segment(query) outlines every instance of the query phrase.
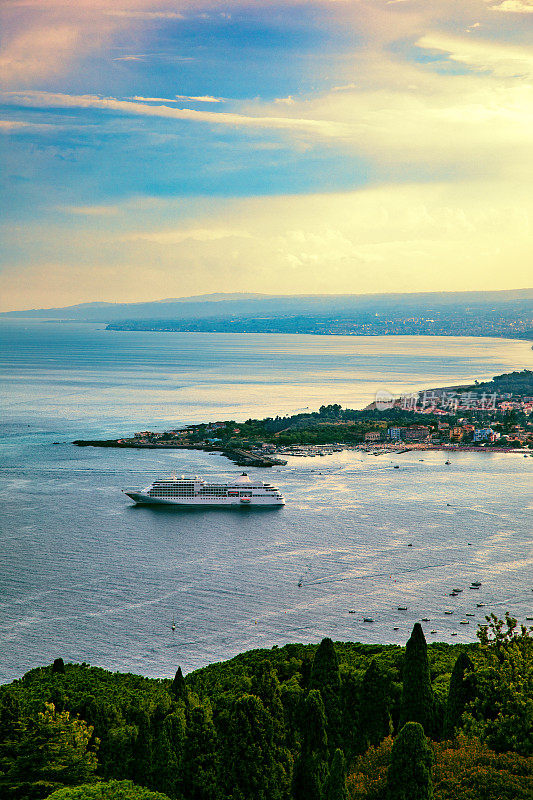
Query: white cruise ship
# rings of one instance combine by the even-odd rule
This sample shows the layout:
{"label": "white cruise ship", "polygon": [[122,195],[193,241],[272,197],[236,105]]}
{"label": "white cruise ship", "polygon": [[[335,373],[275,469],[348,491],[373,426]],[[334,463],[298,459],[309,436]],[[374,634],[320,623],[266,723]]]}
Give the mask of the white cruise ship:
{"label": "white cruise ship", "polygon": [[286,501],[277,487],[259,480],[252,480],[245,472],[242,475],[232,482],[224,483],[211,483],[197,476],[191,478],[174,476],[155,480],[150,487],[140,490],[125,489],[121,490],[137,504],[146,504],[190,506],[235,506],[240,507],[263,506],[284,506]]}

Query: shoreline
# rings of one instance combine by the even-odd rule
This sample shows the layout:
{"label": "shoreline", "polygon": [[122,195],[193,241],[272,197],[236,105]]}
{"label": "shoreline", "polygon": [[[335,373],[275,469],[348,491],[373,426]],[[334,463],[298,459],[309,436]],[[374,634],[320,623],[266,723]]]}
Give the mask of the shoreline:
{"label": "shoreline", "polygon": [[[297,454],[288,451],[276,452],[270,457],[258,455],[244,449],[238,448],[233,449],[214,445],[201,445],[170,443],[146,443],[120,442],[116,440],[76,440],[71,443],[80,447],[90,447],[115,448],[147,450],[155,449],[164,450],[188,450],[219,453],[234,463],[239,466],[271,467],[276,466],[287,466],[287,461],[278,456],[311,458],[319,456],[318,452],[311,452],[312,445],[307,453],[304,445],[300,446]],[[413,443],[408,446],[366,445],[336,445],[335,452],[353,451],[365,453],[376,456],[388,454],[402,454],[414,451],[418,452],[437,451],[452,453],[471,452],[488,454],[495,453],[515,453],[526,457],[533,456],[533,450],[528,448],[475,446],[469,445],[462,446],[441,444],[435,445],[420,443]]]}

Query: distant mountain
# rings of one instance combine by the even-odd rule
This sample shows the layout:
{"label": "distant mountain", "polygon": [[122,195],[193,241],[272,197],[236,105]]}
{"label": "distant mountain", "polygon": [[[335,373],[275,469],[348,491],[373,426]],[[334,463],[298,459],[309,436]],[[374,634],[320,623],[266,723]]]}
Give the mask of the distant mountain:
{"label": "distant mountain", "polygon": [[0,318],[50,319],[108,323],[163,320],[238,319],[276,318],[319,315],[323,318],[361,319],[373,315],[392,317],[398,319],[414,313],[426,316],[486,312],[503,313],[507,315],[530,313],[533,299],[533,289],[494,291],[348,295],[272,295],[240,293],[217,293],[181,298],[170,298],[159,301],[120,304],[103,302],[85,303],[66,307],[6,312],[0,314]]}

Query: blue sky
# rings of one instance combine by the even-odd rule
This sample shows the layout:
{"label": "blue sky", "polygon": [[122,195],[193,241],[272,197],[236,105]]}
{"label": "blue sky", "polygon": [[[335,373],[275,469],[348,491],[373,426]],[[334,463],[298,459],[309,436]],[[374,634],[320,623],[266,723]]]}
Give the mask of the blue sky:
{"label": "blue sky", "polygon": [[271,2],[193,2],[185,0],[76,0],[13,0],[2,5],[0,117],[3,309],[50,306],[97,300],[134,301],[215,291],[306,292],[361,292],[515,288],[531,285],[533,90],[533,0],[339,0]]}

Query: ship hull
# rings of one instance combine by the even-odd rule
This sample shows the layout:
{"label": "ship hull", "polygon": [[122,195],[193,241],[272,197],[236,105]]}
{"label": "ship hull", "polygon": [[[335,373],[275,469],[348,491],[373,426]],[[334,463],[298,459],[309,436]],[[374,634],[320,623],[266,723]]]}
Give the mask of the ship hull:
{"label": "ship hull", "polygon": [[243,498],[235,497],[220,498],[215,501],[209,498],[205,498],[195,497],[190,500],[153,497],[142,492],[123,492],[138,505],[174,506],[184,508],[188,508],[209,507],[213,508],[228,507],[238,508],[269,507],[279,507],[285,505],[285,500],[281,499],[259,496],[246,498],[245,502],[242,502]]}

